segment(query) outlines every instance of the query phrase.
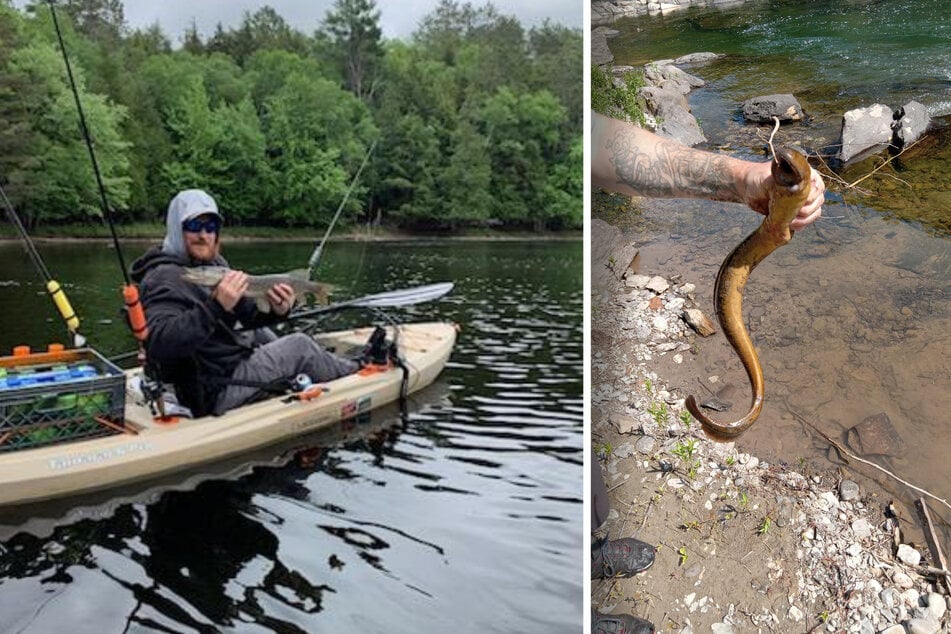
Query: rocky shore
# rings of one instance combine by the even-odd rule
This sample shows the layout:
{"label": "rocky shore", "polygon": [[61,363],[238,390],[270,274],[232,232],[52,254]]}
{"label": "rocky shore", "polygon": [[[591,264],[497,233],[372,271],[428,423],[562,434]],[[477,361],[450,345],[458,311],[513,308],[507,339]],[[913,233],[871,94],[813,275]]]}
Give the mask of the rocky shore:
{"label": "rocky shore", "polygon": [[592,583],[592,607],[604,613],[632,613],[652,620],[660,632],[844,632],[866,634],[934,634],[951,631],[948,591],[934,571],[928,548],[905,543],[904,525],[879,491],[860,488],[857,476],[841,469],[820,470],[808,464],[787,465],[770,462],[745,452],[735,443],[712,443],[684,409],[685,395],[672,387],[658,369],[682,364],[696,351],[699,335],[687,322],[686,311],[697,308],[694,285],[678,276],[637,275],[627,267],[637,251],[606,223],[593,221],[592,375],[593,449],[605,475],[612,504],[611,518],[601,530],[612,539],[634,536],[658,547],[655,566],[635,578],[598,581]]}

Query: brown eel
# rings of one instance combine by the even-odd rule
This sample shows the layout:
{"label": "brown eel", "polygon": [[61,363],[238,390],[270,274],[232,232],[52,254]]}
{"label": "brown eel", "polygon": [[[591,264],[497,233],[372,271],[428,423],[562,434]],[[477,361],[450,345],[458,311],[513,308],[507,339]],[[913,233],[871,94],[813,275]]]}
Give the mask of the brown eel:
{"label": "brown eel", "polygon": [[770,197],[768,214],[759,227],[736,247],[723,262],[717,275],[714,291],[715,313],[728,341],[737,353],[749,377],[752,391],[752,402],[749,412],[739,420],[729,423],[718,423],[702,412],[693,396],[687,396],[686,407],[706,431],[716,436],[731,437],[739,435],[753,424],[762,410],[764,399],[764,377],[758,356],[744,324],[742,310],[743,291],[753,269],[776,249],[790,241],[794,233],[789,227],[809,195],[811,184],[811,170],[807,160],[801,153],[787,148],[777,148],[771,167],[774,184]]}

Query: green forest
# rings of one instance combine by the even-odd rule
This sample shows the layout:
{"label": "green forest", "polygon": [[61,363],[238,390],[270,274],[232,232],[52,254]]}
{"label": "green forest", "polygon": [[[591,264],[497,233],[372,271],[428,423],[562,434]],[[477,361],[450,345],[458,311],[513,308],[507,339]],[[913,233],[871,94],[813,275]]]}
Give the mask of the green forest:
{"label": "green forest", "polygon": [[[407,40],[383,38],[375,0],[337,0],[313,34],[296,30],[269,6],[245,15],[240,25],[202,36],[194,26],[183,34],[166,34],[157,26],[134,30],[125,23],[122,0],[59,0],[55,6],[106,189],[111,216],[120,224],[163,222],[169,199],[180,189],[198,187],[213,193],[230,226],[327,227],[368,153],[370,157],[346,204],[341,222],[353,226],[369,224],[415,231],[457,231],[474,227],[542,231],[576,229],[582,224],[582,32],[550,22],[529,29],[492,7],[442,0]],[[40,0],[22,10],[0,0],[0,184],[28,228],[102,222],[100,199],[48,3]]]}

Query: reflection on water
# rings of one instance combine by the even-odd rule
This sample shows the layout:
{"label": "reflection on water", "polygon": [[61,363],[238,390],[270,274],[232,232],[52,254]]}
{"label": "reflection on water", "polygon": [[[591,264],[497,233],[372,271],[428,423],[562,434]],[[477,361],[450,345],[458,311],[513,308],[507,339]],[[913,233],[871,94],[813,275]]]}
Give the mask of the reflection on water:
{"label": "reflection on water", "polygon": [[[459,342],[434,398],[423,391],[403,422],[393,409],[374,412],[366,434],[354,426],[343,443],[321,442],[282,467],[259,467],[240,479],[211,479],[194,487],[119,505],[101,518],[80,520],[39,533],[21,532],[0,542],[0,613],[5,627],[24,632],[170,631],[179,632],[248,631],[302,632],[339,631],[578,632],[582,616],[582,417],[581,244],[574,243],[492,243],[336,245],[321,276],[347,296],[445,280],[457,281],[453,295],[436,305],[412,307],[397,315],[403,320],[439,318],[462,324]],[[84,271],[78,262],[96,260],[104,248],[48,247],[50,267],[70,271],[75,305],[89,314],[93,331],[113,353],[125,345],[118,327],[97,322],[112,311],[105,268]],[[250,270],[294,268],[307,259],[310,247],[245,247],[228,249],[232,262]],[[10,296],[0,287],[0,312],[21,300],[45,308],[25,282]],[[1,336],[36,341],[59,326],[34,322],[34,326]],[[19,267],[17,253],[0,252],[1,259]]]}

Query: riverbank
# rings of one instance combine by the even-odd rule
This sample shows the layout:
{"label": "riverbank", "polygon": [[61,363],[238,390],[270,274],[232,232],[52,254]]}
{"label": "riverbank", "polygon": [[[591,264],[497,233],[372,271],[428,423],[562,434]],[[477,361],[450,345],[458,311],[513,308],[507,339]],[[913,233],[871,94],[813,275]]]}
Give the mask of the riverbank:
{"label": "riverbank", "polygon": [[[892,513],[889,494],[861,472],[843,463],[839,468],[820,469],[803,459],[793,466],[744,451],[742,437],[733,443],[711,442],[684,409],[685,388],[697,371],[695,360],[701,338],[684,322],[684,310],[699,307],[694,285],[673,270],[629,271],[626,262],[614,257],[609,263],[617,275],[595,259],[591,270],[606,272],[592,283],[592,442],[609,490],[612,513],[602,532],[611,539],[634,536],[658,547],[655,566],[636,578],[595,581],[592,585],[592,606],[603,613],[633,613],[653,621],[660,632],[846,632],[900,634],[949,632],[948,593],[922,564],[931,560],[926,546],[912,542],[920,532],[912,515]],[[735,400],[742,410],[746,387],[731,397],[717,377],[706,379],[721,399]],[[596,259],[606,252],[594,237],[591,252]],[[776,424],[764,416],[756,426]],[[804,435],[813,433],[803,424]]]}

